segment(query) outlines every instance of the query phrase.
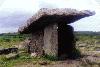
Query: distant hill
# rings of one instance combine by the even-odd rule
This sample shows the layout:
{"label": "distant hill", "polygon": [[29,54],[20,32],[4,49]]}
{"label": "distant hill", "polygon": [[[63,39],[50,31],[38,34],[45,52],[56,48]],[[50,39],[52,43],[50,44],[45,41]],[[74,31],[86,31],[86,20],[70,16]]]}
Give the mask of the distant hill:
{"label": "distant hill", "polygon": [[[74,33],[84,34],[88,34],[95,33],[100,34],[100,32],[87,31],[74,31]],[[11,33],[4,33],[0,34],[0,36],[3,35],[9,35],[7,36],[12,35],[18,35],[18,32],[15,32]]]}
{"label": "distant hill", "polygon": [[100,33],[100,32],[88,31],[73,31],[76,33]]}
{"label": "distant hill", "polygon": [[0,34],[1,35],[18,35],[18,32],[15,32],[11,33],[4,33]]}
{"label": "distant hill", "polygon": [[93,35],[97,36],[100,36],[100,32],[87,31],[74,31],[74,34],[77,36],[83,35],[88,36],[93,36],[91,35],[95,36]]}
{"label": "distant hill", "polygon": [[84,33],[92,33],[94,31],[75,31],[73,32]]}

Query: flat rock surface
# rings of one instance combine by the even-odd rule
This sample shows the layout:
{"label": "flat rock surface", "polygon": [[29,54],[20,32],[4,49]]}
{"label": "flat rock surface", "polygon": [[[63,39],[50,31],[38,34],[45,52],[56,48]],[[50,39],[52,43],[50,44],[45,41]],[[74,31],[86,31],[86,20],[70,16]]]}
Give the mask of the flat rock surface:
{"label": "flat rock surface", "polygon": [[18,56],[18,54],[14,53],[9,53],[8,55],[4,55],[8,58]]}
{"label": "flat rock surface", "polygon": [[95,12],[94,11],[86,10],[79,11],[79,10],[69,8],[65,8],[59,9],[60,8],[53,9],[41,8],[37,13],[32,16],[32,18],[30,18],[27,22],[27,26],[25,26],[19,27],[18,31],[21,33],[28,33],[33,32],[29,29],[36,30],[36,28],[42,29],[41,28],[41,27],[46,26],[46,25],[51,23],[58,22],[62,23],[63,21],[64,25],[66,23],[67,24],[72,23],[82,18],[90,16],[95,15]]}

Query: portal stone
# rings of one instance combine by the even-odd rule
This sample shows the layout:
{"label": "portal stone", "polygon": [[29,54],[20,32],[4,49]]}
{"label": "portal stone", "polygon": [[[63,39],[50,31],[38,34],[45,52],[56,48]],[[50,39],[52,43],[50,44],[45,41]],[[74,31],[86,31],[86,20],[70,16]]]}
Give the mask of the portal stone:
{"label": "portal stone", "polygon": [[58,33],[57,29],[58,25],[57,23],[54,23],[47,25],[44,30],[44,49],[45,53],[49,55],[56,56],[58,52]]}

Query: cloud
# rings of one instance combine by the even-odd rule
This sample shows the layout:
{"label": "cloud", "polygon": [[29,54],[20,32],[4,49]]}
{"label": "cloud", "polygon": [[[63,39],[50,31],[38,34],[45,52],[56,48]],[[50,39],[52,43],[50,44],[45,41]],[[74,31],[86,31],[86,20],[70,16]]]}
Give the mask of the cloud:
{"label": "cloud", "polygon": [[[94,10],[96,11],[96,15],[92,16],[94,17],[90,17],[83,19],[82,19],[72,24],[71,24],[75,29],[76,30],[84,30],[84,27],[86,28],[85,30],[98,30],[98,23],[100,22],[99,18],[100,20],[100,8],[99,10],[100,5],[94,0],[0,0],[0,1],[0,4],[2,4],[0,7],[0,33],[5,32],[9,32],[9,31],[11,32],[16,31],[16,32],[18,31],[18,27],[23,26],[21,25],[25,25],[28,23],[26,23],[28,19],[32,17],[34,13],[35,13],[41,8],[72,8],[80,10],[88,9],[89,10]],[[5,1],[3,2],[1,2],[1,1]]]}
{"label": "cloud", "polygon": [[13,28],[14,27],[11,27],[7,28],[2,28],[4,29],[0,28],[0,33],[4,33],[13,32],[17,32],[18,28],[17,27]]}
{"label": "cloud", "polygon": [[[88,10],[93,10],[97,13],[93,16],[87,17],[79,20],[71,24],[74,28],[76,32],[77,31],[99,31],[100,30],[99,26],[100,20],[100,8],[98,7],[100,7],[98,3],[94,0],[86,0],[86,3],[84,3],[88,5],[87,6],[85,5],[86,6],[81,8],[85,8],[85,7],[90,9]],[[83,6],[84,6],[84,5],[83,4]],[[80,5],[80,7],[81,7],[81,6]]]}
{"label": "cloud", "polygon": [[2,17],[9,15],[15,14],[16,12],[16,14],[23,13],[29,13],[33,14],[33,13],[37,12],[38,9],[39,11],[38,2],[39,1],[33,0],[6,0],[3,4],[1,8],[0,6],[0,16],[4,16]]}
{"label": "cloud", "polygon": [[[19,27],[25,25],[27,25],[27,21],[31,16],[32,18],[32,15],[27,13],[28,14],[23,14],[19,15],[21,14],[13,15],[15,14],[11,15],[10,15],[6,17],[0,17],[0,26],[1,30],[0,28],[0,33],[4,32],[8,32],[11,31],[9,32],[13,31],[11,32],[15,31],[14,32],[16,31],[17,32]],[[7,30],[6,31],[6,29],[7,29]],[[8,29],[9,29],[10,30],[8,30]]]}
{"label": "cloud", "polygon": [[54,4],[54,0],[52,4],[52,0],[49,1],[51,2],[47,1],[49,2],[42,0],[37,2],[39,3],[39,8],[58,8],[58,6],[55,2]]}

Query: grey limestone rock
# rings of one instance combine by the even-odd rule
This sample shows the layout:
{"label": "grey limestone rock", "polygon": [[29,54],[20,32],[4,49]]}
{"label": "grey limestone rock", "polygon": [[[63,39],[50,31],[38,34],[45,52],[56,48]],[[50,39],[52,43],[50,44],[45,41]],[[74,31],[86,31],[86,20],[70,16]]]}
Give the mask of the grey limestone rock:
{"label": "grey limestone rock", "polygon": [[80,11],[75,9],[67,8],[63,8],[59,9],[61,8],[51,9],[45,8],[41,8],[37,13],[32,16],[32,18],[30,18],[27,22],[27,26],[23,26],[18,29],[19,32],[22,33],[29,33],[33,31],[33,30],[40,29],[46,25],[52,23],[57,22],[58,24],[58,22],[62,23],[66,23],[67,24],[72,23],[82,18],[90,16],[95,15],[95,11],[85,10]]}

